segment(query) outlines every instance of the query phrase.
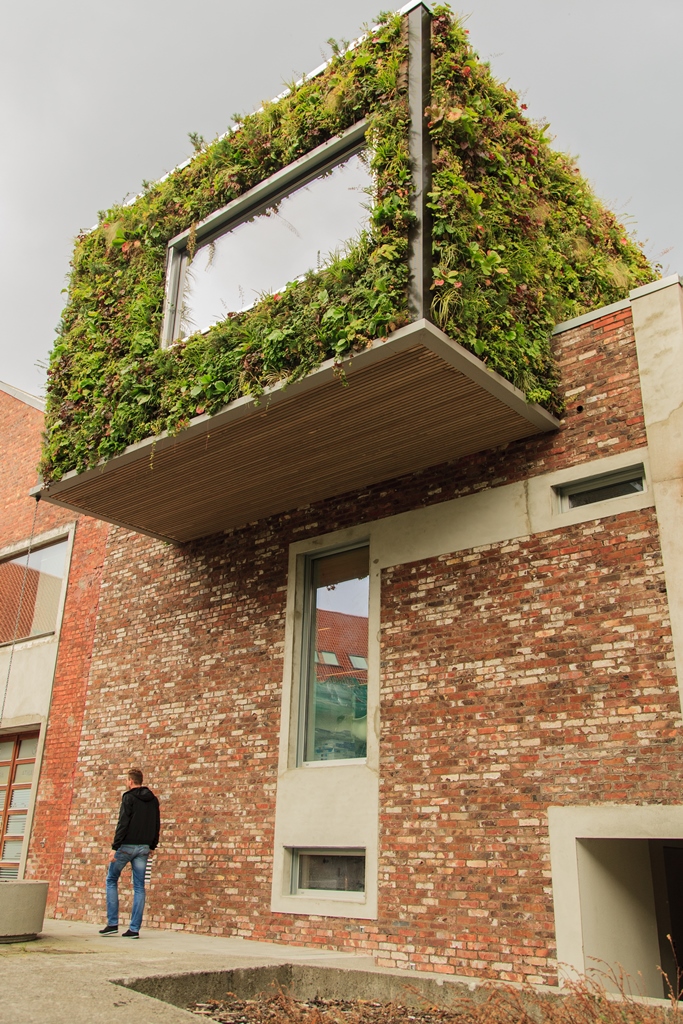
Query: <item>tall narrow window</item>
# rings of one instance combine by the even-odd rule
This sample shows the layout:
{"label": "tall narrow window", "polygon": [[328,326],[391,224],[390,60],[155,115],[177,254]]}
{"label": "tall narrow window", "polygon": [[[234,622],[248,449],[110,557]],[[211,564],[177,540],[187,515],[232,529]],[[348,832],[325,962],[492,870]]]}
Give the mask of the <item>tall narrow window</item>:
{"label": "tall narrow window", "polygon": [[26,833],[27,817],[34,772],[38,741],[38,735],[25,735],[0,737],[0,819],[1,825],[0,848],[0,881],[17,879]]}
{"label": "tall narrow window", "polygon": [[369,548],[363,547],[309,559],[307,575],[303,670],[303,760],[307,762],[365,758],[367,750],[367,676],[369,577]]}
{"label": "tall narrow window", "polygon": [[15,637],[19,640],[52,633],[56,627],[66,560],[67,540],[56,543],[16,557],[0,563],[0,644],[12,642]]}

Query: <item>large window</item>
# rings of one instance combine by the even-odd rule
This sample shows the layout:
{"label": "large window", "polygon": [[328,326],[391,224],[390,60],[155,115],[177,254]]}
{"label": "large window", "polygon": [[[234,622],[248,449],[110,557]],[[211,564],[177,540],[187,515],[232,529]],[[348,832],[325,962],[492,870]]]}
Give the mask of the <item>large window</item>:
{"label": "large window", "polygon": [[20,640],[52,633],[56,627],[66,562],[67,544],[66,540],[0,562],[0,644],[9,643],[15,639]]}
{"label": "large window", "polygon": [[0,881],[17,878],[27,830],[27,820],[38,742],[38,734],[23,734],[18,736],[0,736],[0,820],[2,829],[0,839]]}
{"label": "large window", "polygon": [[367,751],[367,680],[369,569],[369,548],[363,547],[311,558],[307,563],[302,666],[302,760],[306,762],[365,758]]}
{"label": "large window", "polygon": [[362,141],[362,130],[357,129],[354,136],[361,136],[361,142],[346,146],[341,153],[321,147],[320,157],[303,161],[298,176],[281,172],[199,225],[192,243],[196,248],[191,252],[189,234],[171,241],[164,339],[166,345],[251,307],[262,295],[277,293],[310,271],[324,266],[337,253],[344,250],[368,225],[372,179]]}

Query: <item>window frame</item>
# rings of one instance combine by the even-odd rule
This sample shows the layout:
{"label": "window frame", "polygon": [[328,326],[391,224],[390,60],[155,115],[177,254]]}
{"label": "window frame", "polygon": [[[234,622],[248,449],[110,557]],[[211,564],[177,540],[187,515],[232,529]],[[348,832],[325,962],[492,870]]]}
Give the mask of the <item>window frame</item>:
{"label": "window frame", "polygon": [[[289,849],[290,861],[290,886],[289,895],[297,898],[320,899],[330,899],[359,904],[366,904],[367,882],[367,853],[365,848],[295,847]],[[298,883],[301,855],[316,856],[348,856],[363,857],[364,865],[364,890],[307,889],[299,887]]]}
{"label": "window frame", "polygon": [[234,200],[209,215],[195,225],[174,236],[168,243],[163,316],[161,335],[161,348],[169,348],[180,340],[180,300],[183,293],[188,241],[194,233],[197,248],[210,243],[239,225],[263,213],[270,207],[365,148],[366,144],[367,120],[362,119],[343,132],[317,147],[267,178]]}
{"label": "window frame", "polygon": [[[1,787],[5,790],[3,802],[0,808],[0,869],[4,870],[16,868],[16,881],[23,876],[22,866],[25,862],[32,821],[32,813],[37,781],[37,768],[40,762],[41,748],[40,729],[33,729],[29,731],[14,733],[0,733],[0,741],[13,743],[12,755],[9,760],[8,782]],[[19,859],[15,861],[3,860],[4,844],[7,839],[16,840],[21,839],[21,847]],[[22,814],[25,823],[22,836],[6,834],[10,816]],[[17,765],[31,764],[34,766],[30,782],[14,782]],[[25,808],[11,808],[11,795],[17,790],[28,791],[28,800]],[[36,739],[36,754],[30,758],[19,757],[21,742],[29,739]]]}
{"label": "window frame", "polygon": [[634,491],[633,494],[645,493],[647,489],[647,481],[644,463],[640,462],[625,468],[571,480],[553,486],[558,513],[574,512],[579,508],[588,508],[593,505],[620,500],[631,495],[618,495],[608,498],[598,498],[593,502],[586,502],[579,506],[571,506],[569,500],[573,495],[588,492],[612,485],[626,482],[640,478],[642,485],[641,491]]}
{"label": "window frame", "polygon": [[0,554],[0,566],[7,562],[13,562],[44,549],[61,543],[65,544],[64,570],[61,582],[61,586],[54,628],[50,630],[26,636],[19,636],[0,642],[0,651],[9,647],[27,644],[40,640],[49,639],[58,636],[60,632],[64,606],[65,590],[68,584],[74,531],[71,529],[65,533],[61,530],[53,536],[48,535],[38,538],[30,545],[25,543],[3,550]]}
{"label": "window frame", "polygon": [[[315,562],[343,552],[367,548],[369,575],[371,575],[371,552],[369,539],[362,541],[318,551],[312,551],[306,554],[303,561],[302,599],[302,618],[298,641],[298,704],[296,750],[296,763],[297,767],[314,768],[325,765],[355,765],[367,763],[367,735],[366,739],[366,756],[357,758],[345,758],[310,760],[305,759],[307,741],[309,706],[309,677],[312,664],[325,664],[316,659],[316,655],[322,653],[314,648],[312,631],[314,592],[312,584],[313,580],[313,569]],[[368,604],[368,630],[370,625],[370,598]]]}

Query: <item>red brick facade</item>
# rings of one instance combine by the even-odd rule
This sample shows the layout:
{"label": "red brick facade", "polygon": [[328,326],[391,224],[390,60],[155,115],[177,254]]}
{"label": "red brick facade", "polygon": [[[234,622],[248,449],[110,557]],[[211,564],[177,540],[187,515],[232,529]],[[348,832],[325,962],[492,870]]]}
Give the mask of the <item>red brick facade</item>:
{"label": "red brick facade", "polygon": [[[36,502],[29,495],[29,490],[39,482],[36,467],[39,461],[44,417],[42,412],[0,389],[0,419],[2,423],[2,456],[0,460],[0,546],[5,547],[15,543],[22,543],[30,538]],[[39,534],[74,520],[74,513],[40,501],[36,513],[35,532]]]}
{"label": "red brick facade", "polygon": [[[644,446],[645,438],[630,310],[622,310],[557,336],[558,359],[567,394],[567,414],[562,430],[308,508],[179,549],[113,528],[105,562],[88,692],[85,697],[87,633],[93,618],[83,614],[82,655],[60,659],[33,846],[33,874],[61,879],[55,913],[63,917],[101,921],[103,873],[126,766],[141,763],[162,800],[162,841],[155,863],[147,922],[161,926],[374,952],[382,963],[433,971],[554,982],[556,973],[546,810],[549,804],[678,801],[682,782],[680,716],[655,515],[651,508],[388,569],[382,579],[379,920],[375,922],[270,913],[288,546],[295,541]],[[68,784],[83,698],[85,710],[70,818],[65,820]],[[96,579],[100,537],[85,562]]]}
{"label": "red brick facade", "polygon": [[[106,524],[41,501],[37,508],[28,491],[37,483],[36,465],[39,459],[44,416],[41,411],[0,389],[0,413],[3,425],[3,449],[0,461],[0,549],[15,545],[28,546],[32,529],[36,538],[59,528],[76,524],[61,629],[57,665],[53,682],[52,701],[39,782],[39,793],[34,815],[26,877],[45,879],[55,883],[59,877],[64,840],[68,826],[73,776],[76,768],[100,583],[100,577],[108,528]],[[2,595],[5,606],[16,607],[15,595],[6,591]],[[31,619],[30,582],[24,594],[24,606]],[[16,614],[13,610],[9,637],[13,636]],[[19,635],[26,634],[26,623],[19,622]],[[50,895],[52,905],[57,893],[53,884]],[[40,715],[36,713],[36,724],[40,724]]]}
{"label": "red brick facade", "polygon": [[54,912],[76,776],[85,700],[87,691],[108,525],[88,517],[80,517],[77,522],[52,693],[52,698],[25,877],[49,881],[48,913]]}

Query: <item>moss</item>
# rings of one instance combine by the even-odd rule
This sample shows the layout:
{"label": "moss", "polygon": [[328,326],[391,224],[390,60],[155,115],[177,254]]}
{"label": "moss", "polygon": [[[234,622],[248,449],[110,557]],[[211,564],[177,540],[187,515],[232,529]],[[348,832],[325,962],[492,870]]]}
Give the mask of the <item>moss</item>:
{"label": "moss", "polygon": [[[389,14],[352,52],[337,52],[324,73],[291,89],[286,97],[241,120],[238,129],[208,145],[195,137],[196,154],[190,163],[145,190],[132,204],[109,209],[96,229],[77,238],[66,307],[50,362],[45,439],[41,471],[46,481],[95,465],[143,438],[181,429],[195,414],[214,412],[239,395],[257,394],[274,381],[302,377],[326,359],[359,350],[408,322],[407,267],[411,182],[408,148],[407,49],[403,19]],[[471,50],[462,27],[443,6],[435,10],[433,30],[433,92],[429,113],[435,152],[431,205],[434,229],[434,320],[449,334],[522,389],[530,400],[559,408],[548,338],[554,322],[626,296],[630,287],[653,279],[653,271],[613,217],[600,206],[567,158],[551,150],[543,131],[524,118],[514,93],[497,83]],[[171,238],[366,116],[376,187],[369,230],[328,265],[287,286],[281,295],[264,296],[255,306],[165,350],[160,348],[167,246]]]}

